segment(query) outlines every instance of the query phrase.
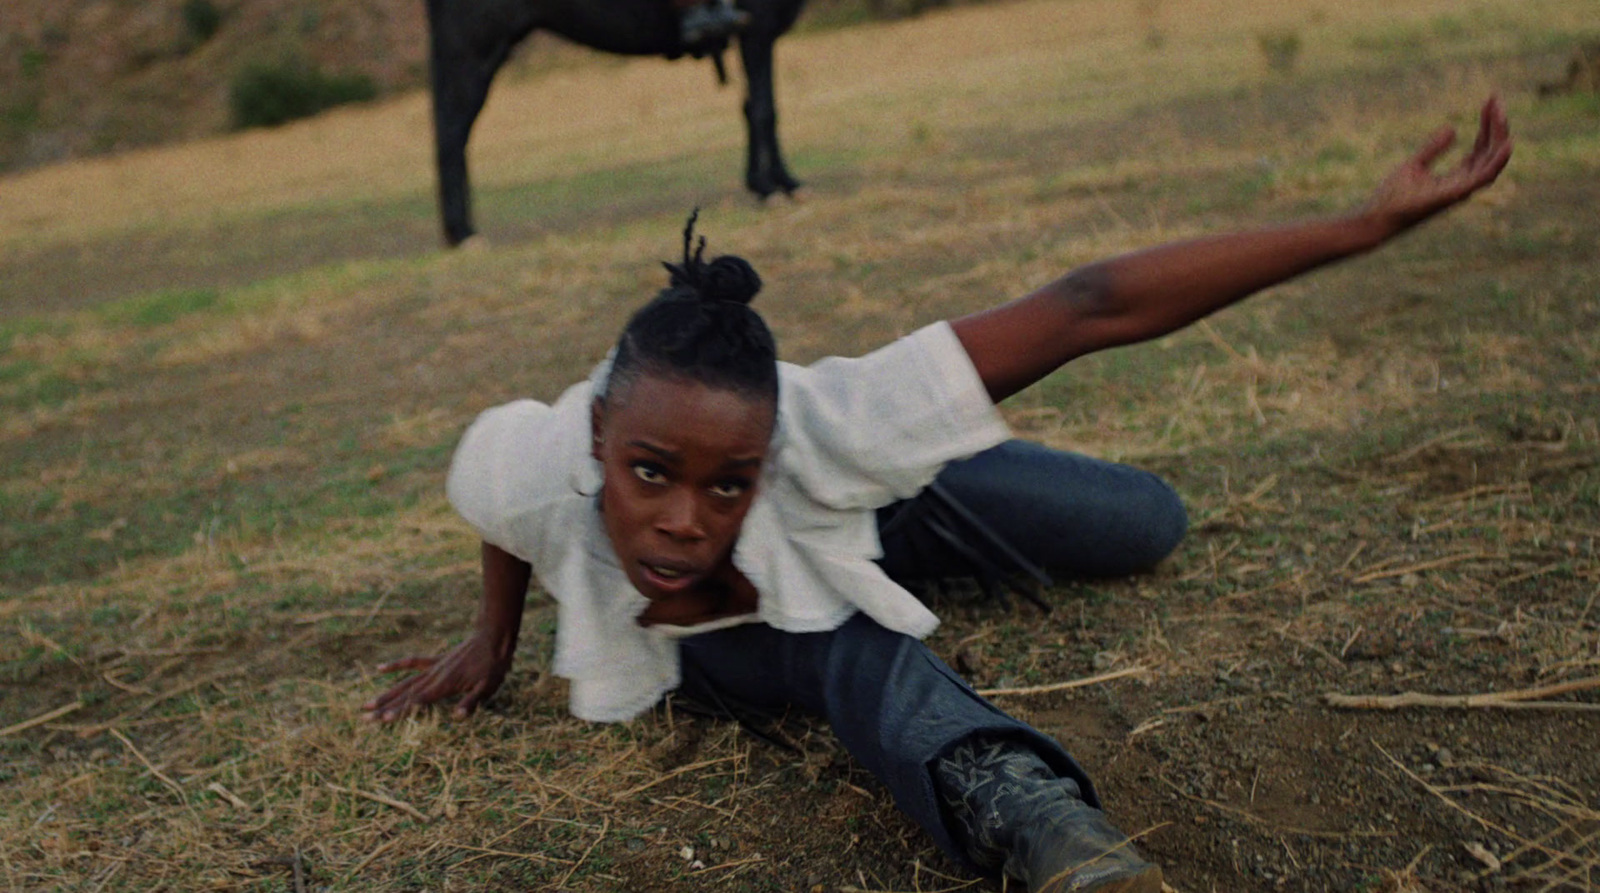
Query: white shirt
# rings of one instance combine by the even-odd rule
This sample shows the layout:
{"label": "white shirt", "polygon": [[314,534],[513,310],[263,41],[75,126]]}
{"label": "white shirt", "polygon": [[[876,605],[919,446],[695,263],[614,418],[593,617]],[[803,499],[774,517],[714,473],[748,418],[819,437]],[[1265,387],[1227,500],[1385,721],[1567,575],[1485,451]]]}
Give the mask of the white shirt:
{"label": "white shirt", "polygon": [[[890,580],[873,561],[882,555],[873,510],[919,493],[948,462],[970,456],[1006,440],[1009,432],[950,325],[938,322],[859,359],[827,358],[805,368],[780,362],[778,423],[757,490],[731,558],[760,594],[755,619],[787,632],[834,630],[858,610],[890,629],[920,638],[932,632],[939,621],[917,598]],[[590,451],[590,406],[610,367],[604,362],[589,380],[570,387],[552,406],[524,399],[487,410],[469,427],[454,456],[447,484],[449,500],[484,540],[531,564],[539,583],[559,603],[553,672],[571,680],[570,710],[579,718],[595,721],[625,721],[648,709],[681,681],[677,641],[684,630],[657,630],[635,622],[648,603],[627,580],[602,526],[595,500],[601,472]]]}

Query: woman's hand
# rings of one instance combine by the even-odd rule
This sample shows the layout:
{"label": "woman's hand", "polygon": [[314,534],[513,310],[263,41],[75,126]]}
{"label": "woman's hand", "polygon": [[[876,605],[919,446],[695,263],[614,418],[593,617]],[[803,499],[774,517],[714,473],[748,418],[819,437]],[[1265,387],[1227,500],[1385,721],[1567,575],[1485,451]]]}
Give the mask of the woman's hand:
{"label": "woman's hand", "polygon": [[1447,127],[1437,131],[1417,154],[1392,172],[1378,187],[1364,212],[1381,226],[1386,237],[1399,233],[1454,205],[1495,180],[1510,158],[1512,146],[1508,123],[1499,98],[1494,95],[1485,104],[1480,115],[1480,127],[1473,148],[1453,169],[1440,173],[1432,170],[1433,163],[1455,142],[1455,130]]}
{"label": "woman's hand", "polygon": [[417,674],[406,678],[363,706],[369,720],[387,723],[406,717],[435,702],[459,697],[450,713],[454,719],[465,719],[500,687],[512,664],[510,657],[500,657],[502,650],[481,634],[475,634],[442,655],[409,657],[387,663],[377,668],[380,673],[408,670],[421,670]]}
{"label": "woman's hand", "polygon": [[419,674],[408,677],[362,707],[371,721],[392,722],[439,701],[459,697],[452,711],[453,718],[464,719],[499,689],[512,665],[524,603],[531,576],[530,564],[487,542],[482,543],[483,597],[474,634],[441,656],[408,657],[381,665],[378,673],[420,669]]}

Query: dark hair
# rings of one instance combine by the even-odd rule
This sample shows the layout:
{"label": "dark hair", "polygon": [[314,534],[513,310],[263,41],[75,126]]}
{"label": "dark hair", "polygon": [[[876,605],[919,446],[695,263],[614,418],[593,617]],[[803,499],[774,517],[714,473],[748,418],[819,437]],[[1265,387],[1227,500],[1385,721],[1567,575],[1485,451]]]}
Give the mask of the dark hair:
{"label": "dark hair", "polygon": [[618,340],[605,395],[621,394],[642,374],[678,377],[743,394],[777,401],[778,386],[775,342],[762,317],[748,305],[762,286],[761,279],[746,260],[729,254],[704,262],[705,239],[694,240],[694,226],[698,216],[697,208],[685,225],[682,263],[663,263],[670,274],[669,285],[631,317]]}

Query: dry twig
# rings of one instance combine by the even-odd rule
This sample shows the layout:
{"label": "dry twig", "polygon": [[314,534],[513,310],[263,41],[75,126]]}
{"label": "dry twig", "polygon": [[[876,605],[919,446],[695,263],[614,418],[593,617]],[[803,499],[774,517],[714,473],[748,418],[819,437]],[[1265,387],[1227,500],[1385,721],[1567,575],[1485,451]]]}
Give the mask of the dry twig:
{"label": "dry twig", "polygon": [[1391,837],[1395,833],[1390,831],[1324,831],[1277,824],[1250,811],[1186,792],[1170,780],[1158,775],[1158,779],[1181,796],[1219,811],[1233,815],[1250,823],[1267,828],[1278,834],[1292,834],[1323,839],[1346,840],[1352,838],[1381,837]]}
{"label": "dry twig", "polygon": [[207,789],[218,795],[231,804],[234,808],[244,811],[252,811],[251,806],[219,782],[212,782],[207,785]]}
{"label": "dry twig", "polygon": [[711,759],[688,764],[648,782],[613,795],[611,799],[615,801],[619,801],[686,773],[699,769],[741,758],[741,753],[730,756]]}
{"label": "dry twig", "polygon": [[344,881],[347,883],[357,875],[379,856],[400,842],[404,838],[396,837],[378,846],[345,874]]}
{"label": "dry twig", "polygon": [[1463,695],[1438,695],[1410,692],[1393,695],[1349,695],[1337,693],[1327,693],[1322,697],[1327,705],[1348,709],[1375,709],[1392,710],[1406,707],[1461,708],[1537,709],[1554,710],[1600,710],[1600,704],[1581,702],[1567,702],[1545,701],[1540,699],[1578,691],[1600,688],[1600,676],[1537,688]]}
{"label": "dry twig", "polygon": [[326,787],[336,792],[354,795],[385,805],[403,812],[426,824],[431,821],[428,817],[409,803],[384,795],[357,789],[344,787],[330,783],[326,783]]}
{"label": "dry twig", "polygon": [[47,723],[83,708],[85,704],[81,701],[75,701],[71,703],[25,721],[19,722],[0,730],[0,738],[14,734]]}
{"label": "dry twig", "polygon": [[[1534,839],[1476,813],[1447,796],[1443,789],[1428,782],[1402,763],[1376,742],[1372,741],[1373,746],[1403,773],[1446,804],[1485,829],[1500,833],[1521,845],[1516,853],[1501,861],[1508,865],[1512,858],[1528,851],[1536,851],[1548,857],[1545,863],[1509,879],[1514,880],[1531,877],[1550,880],[1535,874],[1569,861],[1576,864],[1576,868],[1543,889],[1550,890],[1580,873],[1593,873],[1600,869],[1600,861],[1575,852],[1559,850],[1544,842],[1564,830],[1571,830],[1571,825],[1564,825],[1552,833]],[[1585,843],[1593,839],[1591,834],[1579,843]]]}
{"label": "dry twig", "polygon": [[567,860],[536,853],[522,853],[481,847],[465,844],[446,842],[443,846],[491,855],[568,865],[573,864],[571,860]]}
{"label": "dry twig", "polygon": [[606,816],[603,820],[602,827],[594,840],[556,885],[557,889],[565,889],[568,882],[576,871],[580,868],[608,833],[610,817]]}
{"label": "dry twig", "polygon": [[200,688],[215,681],[246,672],[244,667],[234,667],[203,676],[158,695],[135,709],[126,712],[105,722],[71,729],[81,738],[87,738],[111,730],[116,726],[125,724],[124,720],[129,720],[142,714],[157,705],[178,696]]}
{"label": "dry twig", "polygon": [[133,744],[121,731],[112,727],[109,731],[159,780],[175,793],[182,803],[187,803],[186,794],[180,785],[153,765]]}
{"label": "dry twig", "polygon": [[1140,665],[1090,677],[1081,678],[1062,682],[1029,687],[978,689],[977,693],[986,697],[1041,694],[1089,686],[1131,676],[1141,676],[1150,673],[1148,668]]}
{"label": "dry twig", "polygon": [[1490,559],[1502,559],[1507,556],[1489,552],[1473,551],[1421,562],[1401,567],[1381,570],[1370,570],[1354,577],[1351,582],[1357,584],[1370,582],[1383,579],[1403,576],[1410,573],[1437,569],[1464,561]]}

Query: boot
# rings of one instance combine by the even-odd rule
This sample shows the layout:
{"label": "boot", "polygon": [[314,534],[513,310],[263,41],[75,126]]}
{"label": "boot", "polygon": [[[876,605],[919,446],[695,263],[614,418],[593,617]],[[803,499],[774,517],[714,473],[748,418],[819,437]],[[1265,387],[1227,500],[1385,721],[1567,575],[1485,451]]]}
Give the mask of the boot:
{"label": "boot", "polygon": [[1084,803],[1076,781],[1058,776],[1043,760],[1019,742],[975,737],[962,743],[935,764],[936,785],[954,823],[953,834],[975,864],[990,870],[998,870],[1025,883],[1035,893],[1161,893],[1163,877],[1160,868],[1142,858],[1125,835],[1108,822],[1103,812]]}
{"label": "boot", "polygon": [[708,51],[718,44],[724,42],[748,24],[750,18],[748,13],[735,7],[730,0],[710,0],[682,11],[680,22],[680,38],[684,48],[692,53]]}

